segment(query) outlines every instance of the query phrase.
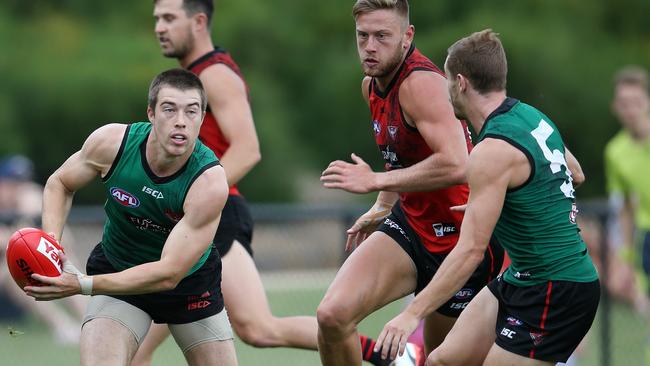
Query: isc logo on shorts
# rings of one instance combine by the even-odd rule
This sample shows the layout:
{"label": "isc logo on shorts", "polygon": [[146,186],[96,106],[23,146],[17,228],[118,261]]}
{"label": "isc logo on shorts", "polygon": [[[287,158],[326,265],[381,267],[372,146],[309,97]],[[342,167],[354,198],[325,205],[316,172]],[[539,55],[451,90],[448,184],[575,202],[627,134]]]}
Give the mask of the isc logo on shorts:
{"label": "isc logo on shorts", "polygon": [[437,238],[438,237],[442,237],[447,235],[456,234],[457,230],[455,225],[450,223],[434,223],[436,224],[432,224],[432,227]]}
{"label": "isc logo on shorts", "polygon": [[140,204],[139,200],[135,196],[124,190],[120,188],[116,187],[112,187],[110,190],[111,195],[116,201],[122,205],[127,207],[134,208],[138,207]]}

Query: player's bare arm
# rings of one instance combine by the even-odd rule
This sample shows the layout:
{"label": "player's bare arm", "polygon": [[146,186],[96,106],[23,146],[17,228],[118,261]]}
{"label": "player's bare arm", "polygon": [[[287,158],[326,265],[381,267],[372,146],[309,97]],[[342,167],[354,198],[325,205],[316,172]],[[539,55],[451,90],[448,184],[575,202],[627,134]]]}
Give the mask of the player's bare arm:
{"label": "player's bare arm", "polygon": [[413,191],[428,191],[464,183],[468,156],[463,127],[455,116],[450,102],[445,79],[437,73],[422,71],[415,71],[402,84],[399,92],[401,105],[408,123],[416,127],[433,152],[430,157],[412,166],[402,169],[398,169],[378,174],[378,186],[383,190],[406,192]]}
{"label": "player's bare arm", "polygon": [[346,231],[347,237],[345,251],[349,252],[353,250],[371,234],[372,234],[387,216],[390,215],[392,208],[399,198],[399,194],[395,192],[381,191],[378,195],[375,203],[368,211],[358,218],[352,226]]}
{"label": "player's bare arm", "polygon": [[[400,192],[429,191],[458,184],[465,183],[465,168],[468,155],[464,135],[461,124],[454,116],[444,78],[436,73],[418,71],[410,75],[400,86],[400,103],[407,119],[418,130],[434,153],[425,160],[406,168],[383,172],[373,172],[369,165],[355,154],[351,155],[352,163],[340,160],[332,162],[322,174],[321,180],[326,188],[342,189],[354,193],[366,193],[374,191],[389,191]],[[367,90],[369,79],[365,78],[362,84],[362,92],[366,101],[369,95]]]}
{"label": "player's bare arm", "polygon": [[261,159],[259,144],[245,86],[241,78],[225,65],[221,64],[216,64],[208,67],[199,76],[207,93],[210,110],[219,122],[219,127],[230,145],[220,160],[226,172],[229,187],[239,182]]}
{"label": "player's bare arm", "polygon": [[110,168],[116,156],[126,129],[126,125],[120,124],[108,124],[97,129],[87,138],[81,149],[70,157],[49,177],[45,186],[43,196],[42,223],[43,231],[54,234],[56,238],[61,238],[62,231],[71,206],[73,196],[75,192],[92,181],[98,176],[106,174]]}
{"label": "player's bare arm", "polygon": [[386,324],[378,338],[376,348],[382,350],[382,355],[395,358],[398,352],[403,352],[408,337],[416,328],[420,320],[424,318],[442,305],[458,291],[480,264],[501,211],[507,189],[523,184],[530,174],[530,166],[524,154],[505,141],[488,138],[476,146],[470,156],[468,167],[468,181],[470,188],[470,195],[462,225],[458,243],[446,258],[431,281],[405,309],[402,313]]}
{"label": "player's bare arm", "polygon": [[573,184],[575,188],[584,182],[586,178],[582,169],[576,157],[570,152],[568,148],[565,147],[565,158],[567,165],[569,169],[572,174]]}
{"label": "player's bare arm", "polygon": [[[115,295],[139,294],[171,290],[177,285],[211,244],[219,222],[221,211],[226,201],[228,192],[224,170],[218,166],[209,169],[197,178],[188,192],[183,208],[184,216],[173,228],[163,248],[160,260],[136,266],[120,272],[93,276],[93,295]],[[64,272],[61,276],[52,278],[36,275],[33,278],[50,286],[26,287],[27,294],[41,300],[46,300],[69,296],[80,293],[80,287],[76,276]]]}

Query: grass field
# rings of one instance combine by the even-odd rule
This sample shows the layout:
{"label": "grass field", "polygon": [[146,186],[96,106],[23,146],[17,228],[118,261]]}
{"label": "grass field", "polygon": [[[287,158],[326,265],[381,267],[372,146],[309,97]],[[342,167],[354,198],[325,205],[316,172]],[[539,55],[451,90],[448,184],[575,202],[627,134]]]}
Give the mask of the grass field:
{"label": "grass field", "polygon": [[[28,318],[18,322],[0,323],[0,327],[3,331],[0,335],[0,365],[74,365],[79,363],[79,355],[77,346],[61,347],[56,345],[46,328],[34,320]],[[629,366],[642,366],[643,345],[645,338],[643,322],[628,306],[614,304],[612,308],[612,366],[624,365]],[[280,286],[268,286],[269,298],[274,313],[278,315],[308,315],[313,313],[327,287],[320,281],[315,281],[319,283],[319,288],[305,288],[305,284],[294,286],[285,282]],[[288,365],[315,366],[320,364],[317,352],[288,349],[255,349],[236,340],[239,365],[283,366]],[[400,310],[402,302],[398,301],[388,306],[364,321],[360,327],[361,331],[373,337],[377,335],[385,323]],[[170,337],[154,355],[154,365],[160,366],[185,365],[182,355]],[[581,357],[580,366],[599,366],[600,344],[598,317],[597,322],[592,329],[587,346]],[[8,326],[25,333],[17,336],[11,336],[8,331]]]}

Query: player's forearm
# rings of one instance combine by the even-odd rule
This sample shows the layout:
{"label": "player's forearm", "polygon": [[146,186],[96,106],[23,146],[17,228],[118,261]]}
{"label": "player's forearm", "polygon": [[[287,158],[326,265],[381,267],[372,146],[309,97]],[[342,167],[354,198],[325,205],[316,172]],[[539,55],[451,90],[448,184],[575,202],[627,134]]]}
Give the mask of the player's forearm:
{"label": "player's forearm", "polygon": [[229,187],[238,183],[261,159],[261,153],[257,144],[251,144],[249,145],[231,145],[221,158],[219,156],[221,164],[224,168]]}
{"label": "player's forearm", "polygon": [[44,188],[43,194],[42,215],[42,230],[48,233],[54,233],[57,239],[61,239],[63,228],[71,207],[74,192],[68,191],[56,175],[52,175],[48,180]]}
{"label": "player's forearm", "polygon": [[441,306],[456,294],[469,279],[482,260],[484,252],[475,248],[465,249],[457,246],[445,259],[431,281],[415,298],[404,311],[422,320]]}
{"label": "player's forearm", "polygon": [[380,191],[377,197],[375,204],[375,206],[390,207],[394,206],[394,205],[397,201],[399,199],[399,195],[397,192],[385,191]]}
{"label": "player's forearm", "polygon": [[377,173],[376,182],[379,190],[387,191],[400,192],[430,191],[465,183],[466,181],[466,160],[448,160],[434,155],[416,164],[406,168]]}
{"label": "player's forearm", "polygon": [[143,264],[115,273],[92,276],[93,280],[93,295],[120,295],[143,294],[171,290],[175,288],[183,277],[177,271],[171,270],[161,261],[157,261]]}

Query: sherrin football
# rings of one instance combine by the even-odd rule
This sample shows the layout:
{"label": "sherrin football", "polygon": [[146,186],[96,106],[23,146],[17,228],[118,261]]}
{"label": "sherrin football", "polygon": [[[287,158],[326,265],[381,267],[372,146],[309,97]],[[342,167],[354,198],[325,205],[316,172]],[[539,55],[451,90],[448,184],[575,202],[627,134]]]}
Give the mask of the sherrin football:
{"label": "sherrin football", "polygon": [[31,274],[35,273],[50,277],[56,277],[60,275],[62,271],[62,263],[57,250],[62,250],[61,246],[50,236],[41,230],[34,228],[24,228],[17,231],[11,236],[7,245],[6,256],[8,268],[14,280],[21,289],[28,285],[39,285],[39,283],[31,278]]}

